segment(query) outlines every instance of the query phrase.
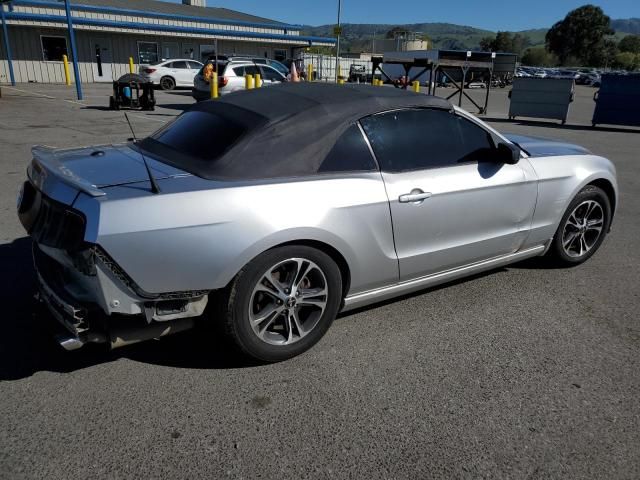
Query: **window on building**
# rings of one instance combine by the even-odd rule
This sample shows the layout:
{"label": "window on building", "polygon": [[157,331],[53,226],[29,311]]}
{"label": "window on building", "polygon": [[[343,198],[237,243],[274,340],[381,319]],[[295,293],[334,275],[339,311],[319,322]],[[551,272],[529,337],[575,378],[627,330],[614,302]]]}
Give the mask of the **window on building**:
{"label": "window on building", "polygon": [[491,156],[493,142],[488,132],[468,120],[447,111],[432,109],[414,109],[397,111],[370,116],[360,120],[383,170],[393,172],[454,166],[463,163],[487,161]]}
{"label": "window on building", "polygon": [[149,64],[153,62],[157,62],[159,59],[158,48],[158,44],[155,42],[138,42],[138,55],[140,64]]}
{"label": "window on building", "polygon": [[274,59],[278,61],[283,62],[285,59],[286,61],[287,55],[286,50],[277,49],[275,50],[274,51]]}
{"label": "window on building", "polygon": [[63,61],[63,55],[68,55],[67,50],[67,41],[65,37],[55,36],[41,36],[41,41],[43,57],[44,61]]}

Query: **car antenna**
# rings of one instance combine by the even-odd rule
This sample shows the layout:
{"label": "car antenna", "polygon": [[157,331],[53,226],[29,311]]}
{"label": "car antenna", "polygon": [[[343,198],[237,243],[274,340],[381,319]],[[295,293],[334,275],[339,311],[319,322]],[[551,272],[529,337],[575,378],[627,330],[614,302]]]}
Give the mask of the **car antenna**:
{"label": "car antenna", "polygon": [[[139,152],[141,156],[148,175],[151,186],[151,191],[155,194],[160,193],[161,191],[151,171],[144,155],[141,148]],[[132,133],[133,137],[134,144],[138,144],[138,141],[131,123],[126,112],[124,112],[125,117]]]}

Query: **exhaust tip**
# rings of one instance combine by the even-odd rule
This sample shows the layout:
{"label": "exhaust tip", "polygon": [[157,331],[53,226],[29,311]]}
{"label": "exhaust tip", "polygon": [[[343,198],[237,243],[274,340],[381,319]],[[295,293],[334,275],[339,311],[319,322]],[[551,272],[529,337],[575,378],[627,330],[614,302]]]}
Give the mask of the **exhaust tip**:
{"label": "exhaust tip", "polygon": [[78,338],[69,336],[59,335],[55,337],[59,345],[67,351],[71,351],[79,349],[84,346],[84,342]]}

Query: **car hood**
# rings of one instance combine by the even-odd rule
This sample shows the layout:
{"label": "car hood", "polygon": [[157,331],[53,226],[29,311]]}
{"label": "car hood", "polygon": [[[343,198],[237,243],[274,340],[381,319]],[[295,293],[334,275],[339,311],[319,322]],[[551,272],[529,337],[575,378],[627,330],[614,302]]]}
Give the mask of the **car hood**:
{"label": "car hood", "polygon": [[506,138],[516,144],[530,156],[535,157],[570,155],[585,155],[592,153],[584,147],[578,145],[536,137],[512,134],[506,134]]}
{"label": "car hood", "polygon": [[[106,145],[68,149],[54,149],[46,147],[34,147],[32,151],[34,158],[47,169],[67,179],[68,183],[75,183],[77,187],[82,184],[89,188],[101,189],[107,187],[144,182],[149,180],[142,156],[132,143],[115,145]],[[180,176],[190,175],[189,173],[157,161],[149,157],[145,156],[152,174],[158,180]]]}

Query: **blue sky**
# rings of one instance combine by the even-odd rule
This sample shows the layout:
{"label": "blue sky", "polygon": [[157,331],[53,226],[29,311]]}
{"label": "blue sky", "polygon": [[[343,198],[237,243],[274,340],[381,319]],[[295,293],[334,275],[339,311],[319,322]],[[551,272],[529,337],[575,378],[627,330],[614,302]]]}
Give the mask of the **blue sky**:
{"label": "blue sky", "polygon": [[[568,0],[455,0],[451,1],[441,0],[343,0],[343,21],[347,23],[407,23],[438,22],[455,23],[493,30],[519,30],[548,27],[565,16],[571,9],[590,3],[598,5],[612,18],[640,17],[640,0],[584,0],[580,1]],[[317,25],[335,23],[337,14],[337,0],[207,0],[207,6],[223,7],[289,23]]]}

